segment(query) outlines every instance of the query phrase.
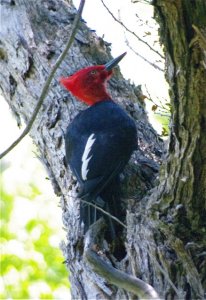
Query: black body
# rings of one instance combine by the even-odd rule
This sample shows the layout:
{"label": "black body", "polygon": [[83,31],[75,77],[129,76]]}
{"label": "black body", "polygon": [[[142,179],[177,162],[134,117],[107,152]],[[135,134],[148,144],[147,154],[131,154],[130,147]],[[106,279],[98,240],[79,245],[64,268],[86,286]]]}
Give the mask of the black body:
{"label": "black body", "polygon": [[[94,105],[79,113],[68,127],[65,137],[66,155],[67,161],[73,173],[76,177],[80,185],[80,191],[79,196],[84,200],[95,203],[112,214],[118,214],[113,209],[115,205],[118,212],[119,203],[111,203],[113,187],[117,184],[119,175],[129,160],[132,153],[137,148],[137,136],[136,127],[134,122],[121,107],[111,100],[105,100]],[[98,218],[103,215],[90,206],[81,203],[80,217],[85,226],[85,230]]]}

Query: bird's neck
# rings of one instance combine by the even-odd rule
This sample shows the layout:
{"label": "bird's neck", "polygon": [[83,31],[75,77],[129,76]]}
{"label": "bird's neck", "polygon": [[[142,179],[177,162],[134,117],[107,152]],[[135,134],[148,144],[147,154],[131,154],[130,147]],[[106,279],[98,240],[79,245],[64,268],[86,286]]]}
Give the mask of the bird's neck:
{"label": "bird's neck", "polygon": [[79,90],[79,91],[78,95],[76,95],[78,99],[84,102],[88,105],[90,106],[103,101],[108,100],[112,100],[110,95],[109,94],[106,90],[105,86],[100,86],[95,88],[93,87],[89,88],[88,86],[86,90]]}

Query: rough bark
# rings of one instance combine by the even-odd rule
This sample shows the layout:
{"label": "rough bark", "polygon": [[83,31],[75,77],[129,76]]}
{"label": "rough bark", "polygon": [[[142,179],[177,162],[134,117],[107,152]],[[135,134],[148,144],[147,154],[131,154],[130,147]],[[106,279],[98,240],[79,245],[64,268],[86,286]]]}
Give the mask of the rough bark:
{"label": "rough bark", "polygon": [[170,85],[170,93],[173,112],[172,117],[171,129],[167,159],[161,169],[159,186],[154,189],[151,195],[136,205],[135,212],[128,215],[128,223],[130,227],[128,231],[128,247],[130,251],[131,263],[137,275],[141,275],[144,280],[149,280],[156,289],[162,292],[162,296],[169,299],[204,299],[206,286],[206,258],[205,254],[206,244],[206,234],[205,230],[206,220],[206,159],[206,88],[206,49],[205,45],[206,37],[206,1],[164,1],[158,0],[154,1],[156,17],[160,25],[160,36],[165,50],[167,65],[167,78]]}
{"label": "rough bark", "polygon": [[[127,209],[127,234],[125,230],[126,256],[122,260],[115,259],[111,249],[100,239],[101,250],[108,249],[103,257],[109,264],[111,260],[116,268],[140,278],[154,287],[162,297],[170,299],[186,298],[190,299],[203,298],[205,283],[205,217],[205,192],[206,164],[205,160],[206,146],[206,119],[205,88],[206,84],[204,44],[192,28],[193,23],[197,26],[204,37],[206,8],[203,1],[164,1],[156,0],[155,5],[168,63],[168,78],[171,88],[171,95],[174,113],[167,159],[160,173],[161,183],[146,196],[145,195],[157,182],[158,163],[163,152],[163,144],[149,124],[145,112],[138,99],[138,90],[125,81],[118,69],[108,85],[113,98],[124,107],[137,122],[139,149],[133,156],[122,178],[123,194]],[[39,156],[47,170],[56,194],[60,196],[63,214],[63,224],[68,233],[66,243],[61,244],[70,272],[73,299],[121,299],[134,298],[131,294],[108,283],[105,278],[92,271],[91,266],[83,257],[84,243],[79,224],[79,199],[76,198],[77,182],[65,164],[65,156],[63,134],[68,124],[83,106],[62,89],[58,82],[58,78],[72,73],[85,66],[105,63],[110,57],[108,45],[92,31],[82,21],[73,45],[53,81],[47,97],[30,133],[37,147]],[[17,118],[18,124],[22,118],[26,124],[31,115],[52,65],[63,49],[76,12],[71,3],[67,3],[62,0],[16,1],[1,1],[2,26],[0,40],[0,85],[6,100]]]}

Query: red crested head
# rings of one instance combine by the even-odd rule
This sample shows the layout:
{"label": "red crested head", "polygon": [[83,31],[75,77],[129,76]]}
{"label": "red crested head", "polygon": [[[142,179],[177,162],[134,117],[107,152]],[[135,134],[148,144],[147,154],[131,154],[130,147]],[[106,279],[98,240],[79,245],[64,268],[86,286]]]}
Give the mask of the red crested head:
{"label": "red crested head", "polygon": [[111,97],[106,90],[106,84],[107,80],[109,80],[112,75],[112,70],[124,56],[127,53],[123,53],[123,54],[114,59],[108,63],[104,65],[100,65],[88,67],[78,71],[72,75],[68,77],[64,78],[60,78],[60,83],[76,97],[81,101],[85,102],[86,104],[91,105],[101,101],[111,99]]}
{"label": "red crested head", "polygon": [[91,105],[97,102],[111,98],[107,92],[105,85],[106,81],[110,78],[112,74],[112,70],[107,71],[103,65],[98,66],[93,66],[82,69],[75,73],[69,77],[63,78],[60,79],[60,83],[76,97],[81,101],[85,102],[86,104]]}

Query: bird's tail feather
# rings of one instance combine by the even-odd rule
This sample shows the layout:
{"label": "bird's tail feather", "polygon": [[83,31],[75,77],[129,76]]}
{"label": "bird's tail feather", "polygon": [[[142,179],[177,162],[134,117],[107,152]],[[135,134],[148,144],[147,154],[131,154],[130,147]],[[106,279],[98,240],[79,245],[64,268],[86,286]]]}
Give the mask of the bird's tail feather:
{"label": "bird's tail feather", "polygon": [[[117,180],[111,184],[111,185],[101,192],[100,196],[98,196],[94,199],[89,196],[83,197],[80,206],[80,221],[84,223],[84,232],[86,232],[92,224],[102,217],[106,220],[106,224],[108,225],[108,229],[106,233],[110,240],[115,239],[119,226],[121,226],[111,217],[107,215],[109,214],[115,217],[121,221],[123,221],[124,215],[122,208],[121,210],[120,195],[119,187],[119,183]],[[107,213],[105,215],[104,211]]]}
{"label": "bird's tail feather", "polygon": [[99,197],[95,198],[97,199],[92,199],[88,196],[82,199],[80,205],[80,221],[83,222],[84,226],[84,232],[86,232],[92,224],[98,220],[102,215],[103,214],[100,210],[100,209],[104,210],[105,208],[105,202]]}

